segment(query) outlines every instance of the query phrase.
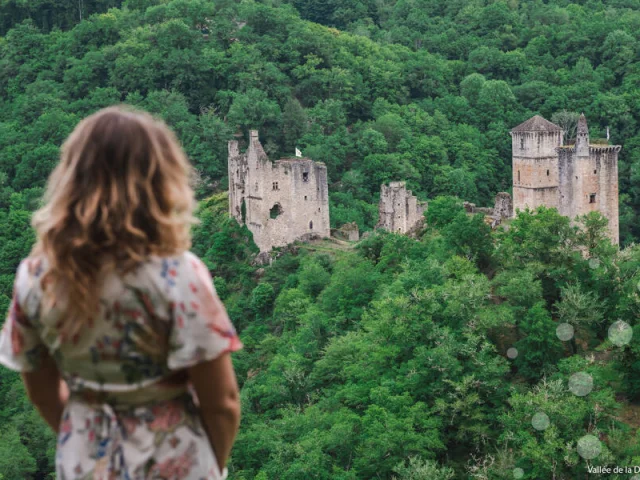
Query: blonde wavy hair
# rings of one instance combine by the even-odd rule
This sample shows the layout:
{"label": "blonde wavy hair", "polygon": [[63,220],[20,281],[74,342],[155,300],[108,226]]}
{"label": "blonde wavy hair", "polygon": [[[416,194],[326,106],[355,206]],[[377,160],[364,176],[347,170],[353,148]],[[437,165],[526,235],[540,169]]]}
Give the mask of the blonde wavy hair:
{"label": "blonde wavy hair", "polygon": [[190,185],[191,167],[175,136],[165,124],[146,113],[122,106],[103,109],[81,121],[62,146],[60,162],[49,177],[45,197],[45,206],[34,214],[32,224],[37,234],[37,241],[32,252],[33,256],[44,256],[48,265],[41,281],[45,295],[45,308],[61,307],[61,329],[63,336],[74,335],[87,323],[91,322],[99,307],[99,290],[105,274],[115,271],[124,275],[152,255],[164,256],[182,253],[191,247],[190,226],[197,221],[192,215],[195,204],[194,194]]}

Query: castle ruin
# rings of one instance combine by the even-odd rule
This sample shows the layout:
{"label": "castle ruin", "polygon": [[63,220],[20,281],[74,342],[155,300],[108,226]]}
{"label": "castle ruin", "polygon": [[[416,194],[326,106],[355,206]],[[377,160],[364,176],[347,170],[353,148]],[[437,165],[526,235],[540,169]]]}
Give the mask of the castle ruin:
{"label": "castle ruin", "polygon": [[392,182],[387,186],[382,184],[379,208],[379,221],[375,229],[382,228],[390,232],[406,233],[418,224],[423,218],[423,214],[426,209],[426,203],[418,201],[417,197],[413,195],[411,191],[406,189],[406,182]]}
{"label": "castle ruin", "polygon": [[512,137],[513,189],[513,209],[535,209],[541,205],[558,209],[559,213],[573,219],[593,211],[598,211],[608,219],[609,236],[614,244],[619,244],[618,193],[618,156],[621,146],[590,144],[586,118],[582,114],[578,120],[577,137],[574,145],[564,145],[562,128],[537,115],[512,129],[510,133]]}
{"label": "castle ruin", "polygon": [[495,228],[502,224],[504,220],[512,219],[513,215],[513,204],[511,194],[504,192],[499,192],[494,199],[494,208],[482,207],[478,207],[474,204],[469,202],[463,202],[463,207],[468,214],[483,214],[485,217],[485,222],[493,228]]}
{"label": "castle ruin", "polygon": [[359,228],[356,222],[351,222],[344,225],[338,229],[332,229],[331,232],[333,237],[340,240],[351,241],[351,242],[360,240]]}
{"label": "castle ruin", "polygon": [[285,246],[299,239],[330,236],[329,205],[327,170],[325,164],[306,158],[287,158],[272,162],[266,154],[259,140],[258,131],[252,130],[250,134],[249,145],[245,153],[240,154],[238,141],[230,141],[228,145],[229,205],[230,213],[239,223],[247,226],[261,252],[269,252],[272,248]]}

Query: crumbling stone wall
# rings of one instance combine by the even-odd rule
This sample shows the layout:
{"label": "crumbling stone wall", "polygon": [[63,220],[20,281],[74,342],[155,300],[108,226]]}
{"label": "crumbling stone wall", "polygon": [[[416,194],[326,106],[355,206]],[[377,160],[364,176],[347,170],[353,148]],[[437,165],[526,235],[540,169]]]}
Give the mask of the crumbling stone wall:
{"label": "crumbling stone wall", "polygon": [[513,202],[512,198],[510,194],[506,192],[500,192],[496,195],[493,212],[493,215],[502,219],[507,219],[513,217]]}
{"label": "crumbling stone wall", "polygon": [[338,229],[332,230],[332,235],[336,238],[343,240],[350,241],[359,241],[360,237],[358,223],[352,222],[344,225]]}
{"label": "crumbling stone wall", "polygon": [[418,200],[406,186],[406,182],[392,182],[387,186],[382,184],[379,208],[379,221],[375,229],[382,228],[391,232],[402,233],[406,233],[410,230],[421,220],[426,209],[426,204]]}
{"label": "crumbling stone wall", "polygon": [[513,218],[513,203],[511,195],[505,192],[501,192],[496,195],[493,208],[483,207],[478,207],[474,204],[469,202],[463,202],[463,206],[466,212],[470,214],[485,214],[485,222],[493,228],[495,228],[501,224],[506,219]]}
{"label": "crumbling stone wall", "polygon": [[228,172],[229,176],[229,202],[230,214],[240,223],[246,225],[253,234],[254,241],[262,252],[268,252],[273,248],[287,245],[302,237],[330,237],[329,205],[327,171],[325,164],[306,158],[293,158],[283,159],[272,162],[266,154],[259,140],[258,132],[254,130],[250,132],[249,145],[245,153],[240,153],[237,140],[229,142]]}

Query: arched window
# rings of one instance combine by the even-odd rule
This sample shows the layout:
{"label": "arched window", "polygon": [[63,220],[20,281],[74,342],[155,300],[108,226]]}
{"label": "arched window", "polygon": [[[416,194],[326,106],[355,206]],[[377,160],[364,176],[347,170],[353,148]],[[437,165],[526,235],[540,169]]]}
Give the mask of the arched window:
{"label": "arched window", "polygon": [[523,136],[522,136],[520,140],[520,146],[521,150],[524,150],[525,146],[525,140]]}
{"label": "arched window", "polygon": [[309,225],[310,230],[314,229],[313,228],[313,222],[311,221],[310,220]]}

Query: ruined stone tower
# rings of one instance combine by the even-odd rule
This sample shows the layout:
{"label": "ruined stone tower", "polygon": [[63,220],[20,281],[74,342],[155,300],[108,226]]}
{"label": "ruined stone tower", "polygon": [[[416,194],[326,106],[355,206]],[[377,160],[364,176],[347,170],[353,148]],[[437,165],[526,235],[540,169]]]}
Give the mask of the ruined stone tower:
{"label": "ruined stone tower", "polygon": [[330,237],[327,171],[325,164],[305,158],[293,158],[270,161],[259,140],[257,131],[253,130],[250,133],[249,146],[245,153],[240,153],[237,140],[229,142],[229,155],[228,160],[230,213],[240,224],[245,224],[253,234],[254,241],[262,252],[268,252],[274,247],[284,246],[306,236]]}
{"label": "ruined stone tower", "polygon": [[613,243],[619,244],[618,193],[618,154],[621,146],[597,145],[590,144],[586,118],[582,114],[579,120],[575,145],[563,146],[563,132],[560,127],[537,115],[511,130],[513,155],[513,205],[515,210],[534,209],[542,205],[559,209],[559,213],[572,219],[593,211],[600,211],[609,221],[609,234]]}
{"label": "ruined stone tower", "polygon": [[379,221],[375,228],[383,228],[390,232],[405,233],[412,229],[423,217],[423,213],[426,209],[426,205],[418,201],[417,197],[413,196],[411,191],[407,191],[405,182],[392,182],[387,186],[382,184],[379,208]]}

